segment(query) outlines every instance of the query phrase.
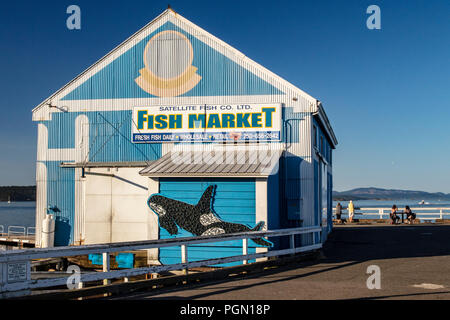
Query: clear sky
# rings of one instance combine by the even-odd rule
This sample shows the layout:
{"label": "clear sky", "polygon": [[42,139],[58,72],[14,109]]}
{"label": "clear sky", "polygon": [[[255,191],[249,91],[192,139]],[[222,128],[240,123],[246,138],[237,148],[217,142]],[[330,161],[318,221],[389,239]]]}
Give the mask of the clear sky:
{"label": "clear sky", "polygon": [[[37,133],[37,124],[31,121],[31,110],[37,105],[166,9],[168,3],[183,16],[242,52],[255,61],[322,101],[339,141],[333,164],[335,191],[368,186],[450,193],[450,0],[434,0],[384,1],[379,0],[309,1],[197,1],[193,0],[137,1],[4,1],[0,7],[0,71],[0,185],[34,185]],[[71,31],[66,28],[67,6],[75,4],[81,8],[81,30]],[[381,30],[368,30],[366,8],[373,3],[381,8]]]}

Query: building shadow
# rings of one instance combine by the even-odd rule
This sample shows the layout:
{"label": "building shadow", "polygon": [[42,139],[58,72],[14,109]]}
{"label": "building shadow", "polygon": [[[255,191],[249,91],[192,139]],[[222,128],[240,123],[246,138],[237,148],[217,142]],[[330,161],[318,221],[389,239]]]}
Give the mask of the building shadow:
{"label": "building shadow", "polygon": [[335,228],[324,245],[323,250],[325,258],[322,262],[327,262],[332,263],[350,261],[362,261],[384,259],[442,256],[450,254],[450,241],[448,241],[450,230],[450,225],[414,225],[388,226],[356,226],[339,228]]}

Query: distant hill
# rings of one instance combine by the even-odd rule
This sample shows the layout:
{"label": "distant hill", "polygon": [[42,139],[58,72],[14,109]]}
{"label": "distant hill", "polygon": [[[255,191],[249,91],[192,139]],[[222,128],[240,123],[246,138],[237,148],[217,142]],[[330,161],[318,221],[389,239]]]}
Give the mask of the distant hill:
{"label": "distant hill", "polygon": [[9,197],[12,202],[23,201],[36,201],[36,187],[34,186],[3,186],[5,187],[0,187],[0,201],[8,201]]}
{"label": "distant hill", "polygon": [[[358,200],[392,200],[407,199],[420,200],[424,199],[429,200],[450,200],[450,194],[446,194],[441,192],[432,193],[421,191],[402,190],[392,189],[386,189],[369,187],[367,188],[358,188],[341,192],[333,191],[333,200],[339,201]],[[23,201],[36,201],[36,186],[5,186],[0,188],[0,201],[8,201],[9,196],[12,202]]]}
{"label": "distant hill", "polygon": [[442,192],[432,193],[421,191],[402,190],[390,189],[386,189],[370,187],[368,188],[359,188],[341,192],[333,191],[333,199],[337,201],[356,200],[388,200],[409,199],[420,200],[424,199],[431,200],[450,200],[450,194],[440,193]]}

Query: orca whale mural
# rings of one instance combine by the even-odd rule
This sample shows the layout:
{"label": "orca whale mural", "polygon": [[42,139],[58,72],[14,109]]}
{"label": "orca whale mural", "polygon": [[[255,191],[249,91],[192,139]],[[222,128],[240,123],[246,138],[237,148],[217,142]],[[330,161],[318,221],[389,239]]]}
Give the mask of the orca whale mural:
{"label": "orca whale mural", "polygon": [[[214,197],[216,186],[212,185],[206,189],[198,203],[194,205],[168,198],[158,194],[151,195],[147,202],[148,206],[158,215],[159,225],[173,235],[178,234],[178,226],[196,236],[204,236],[242,232],[251,231],[259,231],[264,227],[264,222],[259,222],[254,228],[250,228],[242,224],[227,222],[222,220],[214,211],[212,207],[212,202]],[[262,238],[254,238],[250,239],[259,245],[268,247],[272,246],[272,243]]]}

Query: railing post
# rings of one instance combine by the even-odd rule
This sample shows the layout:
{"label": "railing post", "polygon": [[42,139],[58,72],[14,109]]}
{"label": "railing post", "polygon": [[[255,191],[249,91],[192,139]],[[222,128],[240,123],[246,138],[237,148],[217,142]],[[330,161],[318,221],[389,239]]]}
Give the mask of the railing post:
{"label": "railing post", "polygon": [[[182,246],[181,244],[181,257],[182,263],[187,263],[188,259],[187,254],[187,246],[183,244]],[[186,276],[188,273],[188,268],[186,267],[187,268],[183,269],[183,272]]]}
{"label": "railing post", "polygon": [[[26,235],[26,228],[22,226],[8,226],[8,236],[18,235],[21,236],[21,235],[24,236]],[[13,230],[14,228],[23,230],[22,232]]]}
{"label": "railing post", "polygon": [[[84,285],[84,283],[80,281],[78,284],[78,289],[83,289]],[[77,300],[83,300],[83,297],[78,297]]]}
{"label": "railing post", "polygon": [[[104,252],[102,255],[103,261],[103,272],[110,272],[110,257],[108,252]],[[108,279],[104,279],[103,282],[104,285],[106,285],[110,284],[110,280]]]}
{"label": "railing post", "polygon": [[440,218],[442,221],[443,217],[443,210],[444,209],[440,208]]}
{"label": "railing post", "polygon": [[[248,239],[246,238],[244,238],[242,239],[243,243],[243,255],[248,255]],[[243,264],[248,264],[248,260],[246,259],[244,259],[243,262]]]}
{"label": "railing post", "polygon": [[380,220],[384,219],[383,218],[384,209],[382,208],[379,209]]}
{"label": "railing post", "polygon": [[[290,237],[290,248],[294,250],[295,248],[295,234],[291,234]],[[313,239],[314,237],[314,232],[313,234]],[[294,255],[294,252],[291,254]]]}

